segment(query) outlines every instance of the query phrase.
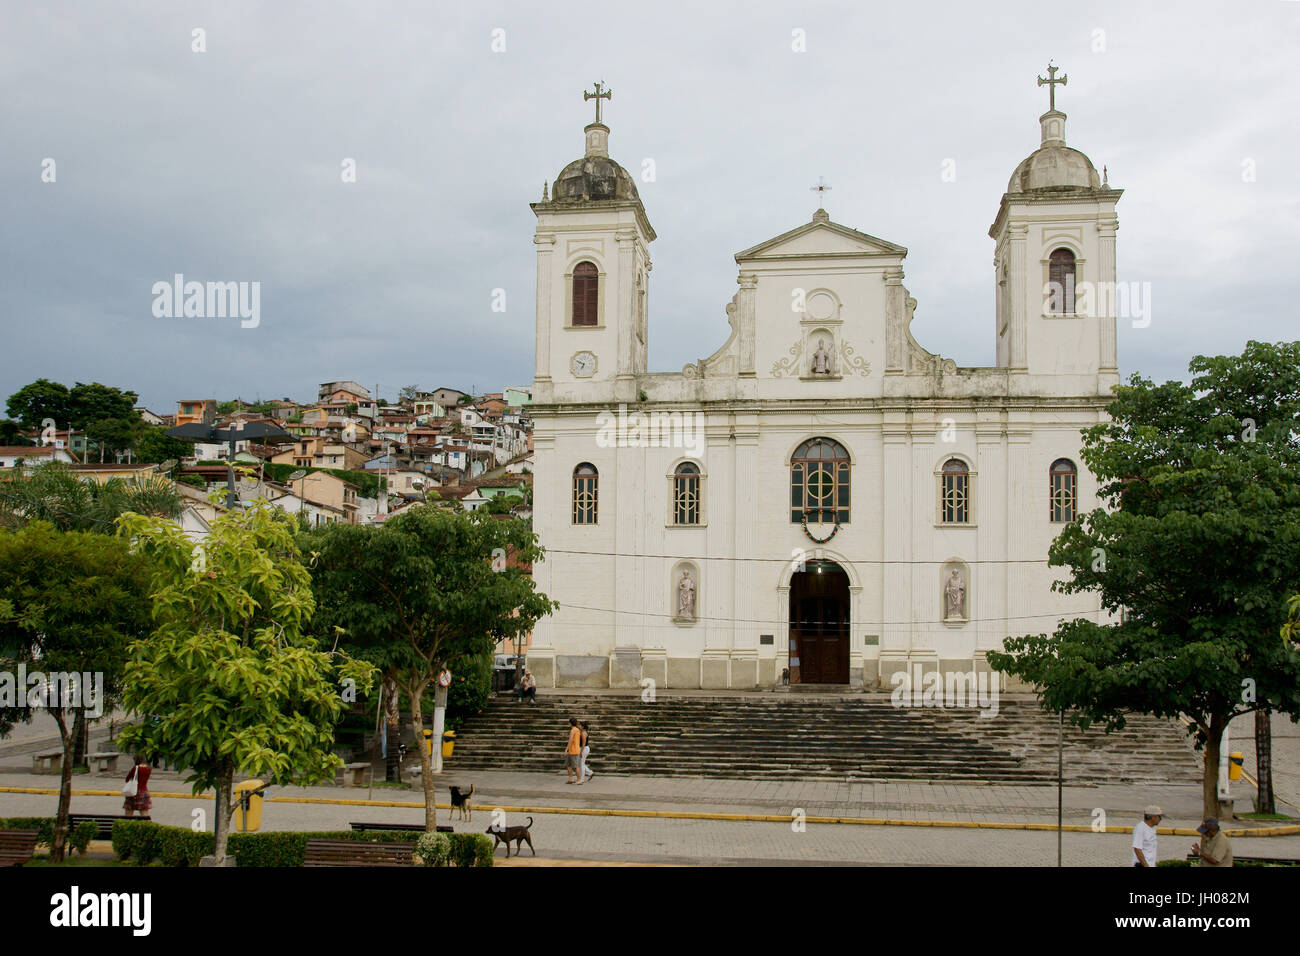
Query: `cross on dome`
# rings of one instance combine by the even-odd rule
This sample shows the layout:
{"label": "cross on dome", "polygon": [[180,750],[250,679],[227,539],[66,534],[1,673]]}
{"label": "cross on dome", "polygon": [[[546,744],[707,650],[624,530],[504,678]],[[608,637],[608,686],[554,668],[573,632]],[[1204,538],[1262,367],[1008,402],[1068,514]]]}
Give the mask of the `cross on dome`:
{"label": "cross on dome", "polygon": [[1055,91],[1055,85],[1067,85],[1068,79],[1068,75],[1064,74],[1058,79],[1054,76],[1058,68],[1049,59],[1049,64],[1047,68],[1048,76],[1045,80],[1041,75],[1037,79],[1038,86],[1049,85],[1049,111],[1055,111],[1054,95]]}

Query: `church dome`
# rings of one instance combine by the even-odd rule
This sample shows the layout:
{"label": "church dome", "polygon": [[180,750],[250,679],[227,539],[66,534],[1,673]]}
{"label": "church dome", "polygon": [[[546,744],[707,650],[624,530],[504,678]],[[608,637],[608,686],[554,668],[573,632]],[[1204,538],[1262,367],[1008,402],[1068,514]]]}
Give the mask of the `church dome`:
{"label": "church dome", "polygon": [[552,198],[557,201],[570,200],[640,200],[633,178],[624,168],[607,156],[587,155],[568,164],[555,179],[552,191]]}
{"label": "church dome", "polygon": [[1008,184],[1008,193],[1018,193],[1044,189],[1100,188],[1102,184],[1101,178],[1091,161],[1083,152],[1065,145],[1064,136],[1065,114],[1055,110],[1051,110],[1039,118],[1042,125],[1042,145],[1018,165]]}
{"label": "church dome", "polygon": [[1062,146],[1042,146],[1018,165],[1009,182],[1008,192],[1024,192],[1047,188],[1098,188],[1101,184],[1100,176],[1088,157],[1078,149]]}

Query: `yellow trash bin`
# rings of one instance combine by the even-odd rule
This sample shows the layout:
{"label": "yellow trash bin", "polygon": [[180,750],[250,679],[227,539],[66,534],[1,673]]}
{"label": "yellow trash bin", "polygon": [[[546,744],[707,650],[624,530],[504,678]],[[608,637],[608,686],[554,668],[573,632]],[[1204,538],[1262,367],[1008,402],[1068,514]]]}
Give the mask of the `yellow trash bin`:
{"label": "yellow trash bin", "polygon": [[1229,757],[1228,776],[1230,781],[1236,781],[1241,779],[1243,771],[1244,757],[1242,752],[1230,752]]}
{"label": "yellow trash bin", "polygon": [[432,739],[433,731],[429,729],[423,729],[424,743],[424,748],[428,756],[432,757]]}
{"label": "yellow trash bin", "polygon": [[455,735],[455,731],[447,731],[443,733],[442,754],[443,758],[451,757],[453,752]]}
{"label": "yellow trash bin", "polygon": [[[251,793],[251,791],[257,791],[264,786],[264,781],[256,779],[236,783],[233,788],[232,799],[234,803],[233,832],[257,832],[260,828],[262,815],[263,793]],[[245,819],[243,796],[248,793],[248,811]]]}

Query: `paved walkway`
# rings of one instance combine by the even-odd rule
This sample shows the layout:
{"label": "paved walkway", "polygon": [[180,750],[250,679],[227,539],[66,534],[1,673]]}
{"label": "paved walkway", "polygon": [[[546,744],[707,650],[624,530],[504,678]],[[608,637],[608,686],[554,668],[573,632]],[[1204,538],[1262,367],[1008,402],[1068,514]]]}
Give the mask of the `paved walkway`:
{"label": "paved walkway", "polygon": [[[581,788],[565,784],[563,774],[483,773],[444,776],[439,782],[439,803],[447,799],[445,784],[472,780],[476,787],[473,822],[451,821],[458,831],[487,830],[495,807],[507,807],[507,823],[521,823],[531,814],[539,859],[719,864],[1056,865],[1056,834],[1050,830],[941,828],[933,826],[867,826],[795,821],[796,807],[807,816],[886,818],[916,821],[1055,825],[1055,788],[900,783],[896,784],[715,780],[651,777],[597,777]],[[1200,796],[1197,786],[1166,785],[1158,788],[1074,787],[1066,789],[1065,825],[1089,829],[1064,834],[1066,865],[1124,865],[1129,837],[1124,833],[1090,831],[1100,807],[1108,828],[1132,826],[1143,803],[1160,802],[1167,811],[1166,827],[1193,828],[1199,820]],[[367,798],[365,788],[273,788],[264,809],[264,830],[345,830],[352,821],[422,823],[421,791],[377,787],[373,800],[394,805],[352,805]],[[210,828],[212,799],[190,796],[176,773],[155,772],[153,792],[183,795],[155,798],[153,816],[157,822],[190,826],[199,810]],[[780,816],[783,822],[579,815],[611,809],[671,813],[729,813]],[[1237,838],[1238,854],[1300,857],[1300,836]],[[52,813],[55,798],[47,794],[0,792],[0,816]],[[58,778],[26,773],[0,773],[0,787],[54,789]],[[74,812],[120,812],[121,797],[76,795]],[[75,790],[117,790],[118,778],[78,774]],[[1185,855],[1194,837],[1168,834],[1160,838],[1163,855]],[[451,814],[442,809],[438,820],[448,822]],[[573,809],[579,813],[537,811]]]}

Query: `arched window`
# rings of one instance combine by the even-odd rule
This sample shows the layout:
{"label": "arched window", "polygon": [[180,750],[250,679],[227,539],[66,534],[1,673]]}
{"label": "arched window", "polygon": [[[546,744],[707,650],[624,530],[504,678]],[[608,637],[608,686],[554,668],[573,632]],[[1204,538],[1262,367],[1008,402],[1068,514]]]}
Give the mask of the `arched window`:
{"label": "arched window", "polygon": [[1049,279],[1048,312],[1052,314],[1073,314],[1075,310],[1076,263],[1074,253],[1064,248],[1058,248],[1052,252],[1049,258]]}
{"label": "arched window", "polygon": [[677,525],[696,525],[701,523],[701,481],[699,467],[687,461],[676,468],[673,478],[673,523]]}
{"label": "arched window", "polygon": [[597,524],[598,488],[598,471],[591,463],[581,463],[573,471],[573,524]]}
{"label": "arched window", "polygon": [[791,523],[800,523],[807,512],[809,520],[846,523],[850,520],[850,464],[848,451],[837,442],[826,438],[815,438],[802,443],[791,458]]}
{"label": "arched window", "polygon": [[968,466],[961,460],[953,458],[945,462],[941,471],[941,524],[967,524],[970,519],[970,475]]}
{"label": "arched window", "polygon": [[1075,520],[1077,512],[1077,468],[1073,462],[1065,458],[1054,461],[1050,469],[1050,521],[1057,523],[1067,523]]}
{"label": "arched window", "polygon": [[578,264],[573,270],[572,307],[572,326],[598,326],[598,287],[599,281],[597,267],[588,260]]}

